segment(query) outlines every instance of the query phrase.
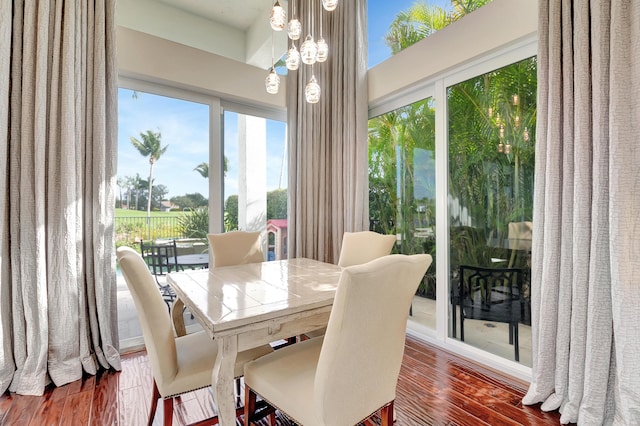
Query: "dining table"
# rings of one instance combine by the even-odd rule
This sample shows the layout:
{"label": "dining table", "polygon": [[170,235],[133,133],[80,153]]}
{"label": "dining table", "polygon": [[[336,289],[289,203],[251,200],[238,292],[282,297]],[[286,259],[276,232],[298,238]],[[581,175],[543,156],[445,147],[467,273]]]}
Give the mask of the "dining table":
{"label": "dining table", "polygon": [[168,274],[167,281],[183,304],[187,307],[209,336],[218,343],[218,353],[212,373],[212,385],[220,426],[236,425],[234,389],[234,366],[238,352],[242,351],[325,327],[328,321],[335,293],[342,270],[336,265],[305,258],[291,259],[175,272]]}

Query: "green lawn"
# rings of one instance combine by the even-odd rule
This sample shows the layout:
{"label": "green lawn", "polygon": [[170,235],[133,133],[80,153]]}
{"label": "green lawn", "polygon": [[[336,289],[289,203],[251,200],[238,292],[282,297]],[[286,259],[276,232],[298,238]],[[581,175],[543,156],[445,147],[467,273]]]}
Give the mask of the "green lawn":
{"label": "green lawn", "polygon": [[[115,211],[115,218],[130,217],[147,217],[147,211],[131,210],[116,208]],[[151,211],[150,216],[153,217],[178,217],[184,215],[184,212],[169,212]]]}

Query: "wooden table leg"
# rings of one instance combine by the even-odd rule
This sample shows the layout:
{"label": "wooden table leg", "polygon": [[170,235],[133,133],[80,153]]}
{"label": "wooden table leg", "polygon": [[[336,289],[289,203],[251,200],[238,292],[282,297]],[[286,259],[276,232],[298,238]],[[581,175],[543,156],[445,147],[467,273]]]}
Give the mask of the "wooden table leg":
{"label": "wooden table leg", "polygon": [[217,339],[218,345],[218,354],[212,374],[212,385],[214,393],[215,402],[218,408],[219,426],[236,426],[236,414],[234,396],[234,372],[237,353],[237,336],[226,336]]}
{"label": "wooden table leg", "polygon": [[175,332],[177,337],[186,335],[186,327],[185,327],[183,314],[184,308],[184,302],[180,298],[176,298],[173,303],[171,307],[171,315],[173,322]]}

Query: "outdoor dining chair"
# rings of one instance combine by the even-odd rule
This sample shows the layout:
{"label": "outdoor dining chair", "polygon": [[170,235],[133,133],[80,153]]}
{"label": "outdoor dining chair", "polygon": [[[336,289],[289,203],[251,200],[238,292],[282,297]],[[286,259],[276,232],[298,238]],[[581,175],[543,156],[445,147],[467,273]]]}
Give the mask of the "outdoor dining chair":
{"label": "outdoor dining chair", "polygon": [[507,323],[509,332],[509,343],[514,345],[514,359],[519,362],[519,324],[527,319],[530,311],[530,307],[523,294],[523,271],[519,268],[489,268],[467,265],[459,265],[459,285],[456,293],[454,288],[451,300],[453,305],[452,328],[452,336],[456,338],[456,309],[460,320],[460,340],[465,341],[464,321],[469,319],[493,322]]}
{"label": "outdoor dining chair", "polygon": [[174,239],[169,242],[159,243],[151,241],[146,241],[140,240],[140,249],[142,257],[147,265],[149,270],[154,277],[163,299],[169,309],[176,298],[176,295],[166,281],[166,275],[171,272],[178,270],[177,251],[177,247]]}

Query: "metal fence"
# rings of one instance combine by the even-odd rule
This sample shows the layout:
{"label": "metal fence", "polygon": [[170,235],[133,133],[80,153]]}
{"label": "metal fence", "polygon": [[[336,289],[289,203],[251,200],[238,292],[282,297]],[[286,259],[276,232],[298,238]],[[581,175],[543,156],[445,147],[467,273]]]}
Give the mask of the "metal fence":
{"label": "metal fence", "polygon": [[164,239],[179,238],[183,237],[179,230],[177,217],[116,217],[115,223],[116,242],[132,242],[151,239]]}

